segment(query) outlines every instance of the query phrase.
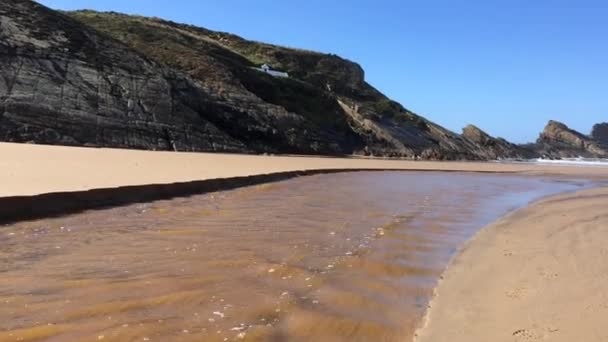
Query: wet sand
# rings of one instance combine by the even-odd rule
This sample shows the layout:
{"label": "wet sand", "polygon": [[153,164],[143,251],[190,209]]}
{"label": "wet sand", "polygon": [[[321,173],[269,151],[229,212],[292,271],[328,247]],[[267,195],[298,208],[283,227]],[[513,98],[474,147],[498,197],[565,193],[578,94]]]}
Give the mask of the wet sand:
{"label": "wet sand", "polygon": [[588,181],[547,177],[429,172],[362,172],[304,177],[286,181],[209,194],[87,212],[63,217],[19,223],[2,227],[0,234],[0,341],[87,341],[91,340],[148,341],[397,341],[410,340],[424,313],[440,274],[461,244],[483,226],[538,197],[591,185]]}
{"label": "wet sand", "polygon": [[601,188],[549,198],[508,216],[476,235],[447,269],[439,286],[424,328],[419,333],[418,342],[531,341],[608,341],[608,246],[608,188]]}

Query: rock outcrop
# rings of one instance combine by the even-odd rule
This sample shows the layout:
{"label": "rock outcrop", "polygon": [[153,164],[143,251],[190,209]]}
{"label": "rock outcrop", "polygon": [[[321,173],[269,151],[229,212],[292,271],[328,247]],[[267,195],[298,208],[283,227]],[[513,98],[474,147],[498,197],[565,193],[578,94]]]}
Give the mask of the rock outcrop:
{"label": "rock outcrop", "polygon": [[486,155],[488,159],[527,159],[535,157],[537,155],[534,151],[515,144],[511,143],[504,139],[500,138],[495,138],[473,125],[469,125],[464,128],[463,127],[462,136],[471,141],[477,145],[480,153],[482,153]]}
{"label": "rock outcrop", "polygon": [[593,139],[594,139],[598,142],[606,146],[608,146],[608,123],[599,123],[595,125],[594,124],[591,135]]}
{"label": "rock outcrop", "polygon": [[0,3],[0,140],[5,141],[88,146],[104,146],[170,150],[217,151],[248,151],[248,146],[219,129],[213,121],[224,114],[210,110],[207,94],[186,76],[165,67],[84,25],[73,19],[28,0],[7,0]]}
{"label": "rock outcrop", "polygon": [[583,157],[600,158],[608,157],[608,150],[596,141],[590,137],[571,129],[564,124],[556,121],[550,121],[541,134],[537,142],[539,153],[543,156],[551,158]]}

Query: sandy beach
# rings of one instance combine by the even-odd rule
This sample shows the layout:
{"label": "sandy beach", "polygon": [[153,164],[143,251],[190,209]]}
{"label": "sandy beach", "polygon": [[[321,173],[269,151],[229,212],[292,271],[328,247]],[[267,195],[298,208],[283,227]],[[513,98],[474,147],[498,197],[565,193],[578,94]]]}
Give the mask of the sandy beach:
{"label": "sandy beach", "polygon": [[588,168],[554,165],[539,165],[528,163],[470,162],[454,162],[393,160],[373,158],[302,156],[274,156],[208,153],[189,153],[52,146],[27,144],[0,143],[0,223],[8,223],[17,221],[79,212],[83,210],[187,196],[282,180],[304,175],[350,171],[381,170],[416,171],[445,171],[513,174],[532,176],[554,176],[583,179],[600,179],[606,176],[607,167]]}
{"label": "sandy beach", "polygon": [[[608,333],[600,324],[608,312],[606,234],[608,189],[600,188],[553,196],[514,213],[485,228],[469,240],[445,270],[453,253],[478,229],[530,199],[604,182],[608,177],[608,168],[510,163],[404,161],[372,159],[159,152],[11,144],[0,144],[0,200],[21,197],[21,207],[27,209],[28,199],[45,194],[198,181],[312,170],[404,170],[417,172],[368,172],[306,177],[295,180],[185,198],[135,204],[34,221],[25,221],[5,226],[0,261],[8,277],[0,282],[6,304],[0,314],[4,321],[0,338],[77,340],[105,336],[109,338],[141,337],[150,334],[162,338],[186,334],[191,340],[210,339],[209,331],[222,331],[214,336],[219,341],[245,334],[254,342],[289,335],[295,340],[369,340],[376,337],[390,342],[413,334],[431,297],[437,279],[446,270],[419,333],[418,341],[606,341]],[[256,303],[247,298],[224,304],[224,298],[238,299],[241,293],[257,292]],[[232,293],[234,274],[240,274],[242,289]],[[59,320],[44,314],[50,310],[63,313]],[[423,171],[458,171],[451,175]],[[91,288],[107,297],[90,296]],[[34,311],[24,316],[23,305]],[[150,325],[150,314],[159,324]],[[202,260],[208,264],[200,274]],[[233,233],[225,227],[240,227]],[[123,329],[138,324],[139,329]],[[225,311],[235,310],[224,319]]]}
{"label": "sandy beach", "polygon": [[515,213],[484,229],[468,242],[462,252],[447,269],[438,288],[424,328],[419,332],[418,342],[499,341],[608,341],[608,330],[605,325],[608,314],[608,251],[606,247],[608,220],[606,205],[608,201],[608,188],[590,190],[549,198]]}

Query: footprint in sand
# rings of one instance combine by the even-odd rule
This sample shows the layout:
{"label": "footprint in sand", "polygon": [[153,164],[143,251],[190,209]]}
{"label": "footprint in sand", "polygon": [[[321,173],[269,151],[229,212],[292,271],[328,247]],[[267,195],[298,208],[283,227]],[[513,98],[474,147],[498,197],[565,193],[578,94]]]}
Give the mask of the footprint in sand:
{"label": "footprint in sand", "polygon": [[509,290],[505,292],[505,295],[510,298],[515,299],[521,299],[525,297],[527,291],[526,287],[522,286],[519,286],[512,290]]}
{"label": "footprint in sand", "polygon": [[516,331],[512,334],[516,339],[516,341],[530,341],[543,339],[543,334],[541,334],[535,329],[521,329]]}
{"label": "footprint in sand", "polygon": [[540,269],[539,270],[539,275],[544,278],[547,279],[556,279],[558,276],[558,274],[547,269],[542,268]]}
{"label": "footprint in sand", "polygon": [[549,334],[555,333],[559,331],[559,329],[555,328],[542,329],[538,328],[533,328],[529,329],[520,329],[513,332],[512,334],[515,338],[515,341],[528,341],[543,340],[549,338]]}

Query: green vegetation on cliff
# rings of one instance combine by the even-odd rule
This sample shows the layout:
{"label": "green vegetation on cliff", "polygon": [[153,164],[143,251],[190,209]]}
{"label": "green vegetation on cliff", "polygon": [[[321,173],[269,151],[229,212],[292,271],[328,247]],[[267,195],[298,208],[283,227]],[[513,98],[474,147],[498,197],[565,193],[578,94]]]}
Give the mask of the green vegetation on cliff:
{"label": "green vegetation on cliff", "polygon": [[[298,140],[298,134],[320,132],[322,142],[324,137],[337,143],[317,152],[327,152],[328,148],[338,153],[367,153],[391,156],[472,159],[486,158],[483,154],[472,153],[472,144],[461,137],[427,121],[404,108],[398,103],[390,100],[365,81],[363,69],[357,64],[335,55],[284,47],[252,41],[230,34],[153,18],[87,11],[68,12],[71,16],[122,42],[158,62],[170,66],[187,74],[202,85],[215,100],[241,108],[244,113],[249,113],[253,120],[272,122],[275,118],[259,111],[260,103],[273,105],[306,121],[310,126],[297,132],[290,132],[290,123],[277,128],[276,123],[269,123],[273,128],[265,131],[286,132],[286,140],[293,142]],[[289,72],[290,78],[276,78],[256,70],[262,64],[268,64],[274,69]],[[248,122],[246,127],[238,127],[237,130],[251,131],[252,123]],[[294,153],[307,150],[300,146]]]}

